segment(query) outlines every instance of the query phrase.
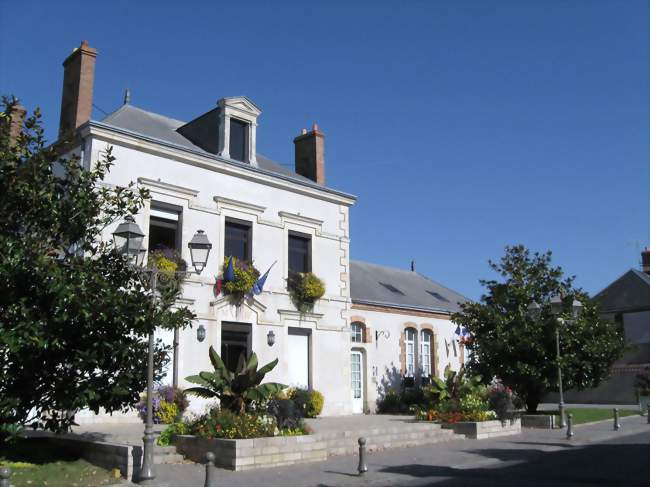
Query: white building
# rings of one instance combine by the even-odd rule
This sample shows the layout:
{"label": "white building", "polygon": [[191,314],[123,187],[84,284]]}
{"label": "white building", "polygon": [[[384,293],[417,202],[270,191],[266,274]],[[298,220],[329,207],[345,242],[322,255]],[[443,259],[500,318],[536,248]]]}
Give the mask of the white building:
{"label": "white building", "polygon": [[[279,364],[266,379],[318,389],[326,396],[324,415],[341,415],[374,410],[376,400],[388,384],[400,388],[403,376],[440,375],[447,364],[457,369],[464,356],[449,316],[465,298],[413,272],[349,261],[349,212],[356,197],[325,185],[324,136],[316,126],[295,138],[295,172],[267,159],[256,150],[256,134],[261,110],[247,97],[224,98],[191,121],[183,122],[137,108],[127,103],[101,121],[90,120],[96,51],[84,43],[66,59],[60,130],[78,130],[83,165],[90,169],[110,145],[117,160],[105,182],[110,185],[125,186],[132,181],[150,190],[151,199],[135,220],[146,235],[145,246],[150,250],[162,245],[179,250],[189,263],[188,242],[199,228],[206,232],[213,245],[207,266],[200,276],[191,276],[184,286],[181,303],[190,307],[197,316],[193,328],[179,331],[175,345],[173,333],[159,334],[175,349],[175,364],[167,378],[186,388],[184,377],[211,368],[207,351],[211,344],[231,363],[242,352],[257,354],[262,364],[279,357]],[[225,257],[231,255],[253,262],[262,273],[276,262],[261,294],[234,307],[223,294],[215,295],[215,281]],[[293,272],[312,271],[326,283],[326,292],[310,313],[299,313],[288,296],[286,277]],[[206,340],[198,342],[196,330],[200,325],[206,329]],[[193,399],[192,408],[200,410],[203,404]],[[115,227],[105,230],[108,239]]]}

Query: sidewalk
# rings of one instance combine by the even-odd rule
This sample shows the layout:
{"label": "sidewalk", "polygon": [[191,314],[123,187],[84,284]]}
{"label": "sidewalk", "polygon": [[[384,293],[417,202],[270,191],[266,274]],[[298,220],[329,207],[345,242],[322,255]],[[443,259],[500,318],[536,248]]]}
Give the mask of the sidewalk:
{"label": "sidewalk", "polygon": [[[230,487],[355,486],[441,485],[448,486],[487,485],[633,485],[646,486],[650,480],[648,469],[648,453],[650,446],[650,428],[645,417],[632,416],[621,419],[622,429],[614,432],[611,422],[579,425],[574,428],[575,437],[568,441],[563,430],[525,430],[521,435],[484,440],[464,440],[413,448],[387,450],[367,456],[369,472],[363,477],[358,477],[356,470],[358,460],[356,456],[333,457],[324,462],[269,469],[234,472],[216,469],[217,485]],[[156,465],[156,473],[159,481],[171,486],[203,487],[205,477],[205,466],[183,464],[179,465]]]}

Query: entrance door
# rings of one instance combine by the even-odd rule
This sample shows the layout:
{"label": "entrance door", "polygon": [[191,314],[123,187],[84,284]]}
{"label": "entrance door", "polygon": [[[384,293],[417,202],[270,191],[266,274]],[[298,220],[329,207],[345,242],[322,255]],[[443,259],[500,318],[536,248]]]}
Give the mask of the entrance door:
{"label": "entrance door", "polygon": [[351,377],[352,399],[352,413],[363,413],[363,376],[362,357],[362,353],[358,351],[351,351]]}

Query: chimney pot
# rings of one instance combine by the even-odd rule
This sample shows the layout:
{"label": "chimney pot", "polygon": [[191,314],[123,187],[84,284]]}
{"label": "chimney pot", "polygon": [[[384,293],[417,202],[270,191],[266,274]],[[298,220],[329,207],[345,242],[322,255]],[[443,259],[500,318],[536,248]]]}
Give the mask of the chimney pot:
{"label": "chimney pot", "polygon": [[642,269],[644,273],[649,274],[650,274],[650,247],[646,247],[642,250],[641,254],[642,262]]}
{"label": "chimney pot", "polygon": [[84,40],[63,62],[64,70],[64,76],[62,92],[59,134],[60,139],[91,119],[93,99],[94,74],[97,50],[88,46],[88,42]]}
{"label": "chimney pot", "polygon": [[324,134],[318,130],[318,125],[314,123],[310,132],[305,129],[301,129],[301,134],[294,139],[295,151],[295,172],[321,185],[325,185],[325,163]]}

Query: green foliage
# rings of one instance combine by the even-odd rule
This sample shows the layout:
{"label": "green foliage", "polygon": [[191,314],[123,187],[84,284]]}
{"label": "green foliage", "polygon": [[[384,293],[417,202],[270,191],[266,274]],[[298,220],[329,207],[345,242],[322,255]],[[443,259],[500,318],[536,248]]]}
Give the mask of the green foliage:
{"label": "green foliage", "polygon": [[187,264],[178,252],[172,249],[165,248],[150,252],[147,259],[147,269],[158,269],[157,288],[159,292],[159,297],[165,302],[174,302],[181,290],[187,268]]}
{"label": "green foliage", "polygon": [[321,278],[310,272],[308,273],[290,273],[287,279],[287,286],[292,300],[297,309],[304,312],[312,309],[316,301],[322,297],[325,293],[325,285]]}
{"label": "green foliage", "polygon": [[293,388],[289,390],[288,397],[296,403],[304,412],[304,417],[311,418],[315,418],[321,413],[325,400],[323,394],[316,390],[312,390],[297,388]]}
{"label": "green foliage", "polygon": [[[102,407],[109,413],[134,406],[146,384],[147,336],[157,326],[169,328],[188,326],[193,315],[188,309],[171,310],[172,300],[161,300],[154,308],[149,291],[142,285],[139,273],[113,250],[113,243],[102,238],[107,227],[125,216],[139,211],[149,194],[131,184],[126,187],[111,187],[102,183],[115,160],[109,146],[89,171],[70,150],[76,143],[70,140],[47,147],[38,110],[24,121],[18,139],[10,140],[9,125],[5,122],[15,103],[4,98],[5,108],[0,117],[0,278],[0,424],[35,424],[54,431],[66,429],[74,418],[65,412],[88,408],[96,412]],[[155,358],[157,378],[168,359],[168,349],[157,341]]]}
{"label": "green foliage", "polygon": [[[581,389],[597,386],[608,374],[611,366],[624,350],[623,336],[617,325],[600,319],[595,305],[582,290],[573,287],[573,277],[565,278],[562,269],[551,265],[551,253],[531,253],[523,246],[506,247],[506,252],[499,263],[489,262],[490,267],[499,274],[501,280],[480,280],[487,291],[480,301],[461,304],[461,311],[452,316],[453,321],[468,329],[472,337],[466,345],[469,351],[469,367],[487,382],[496,377],[513,390],[525,401],[529,412],[534,412],[544,395],[557,387],[557,362],[555,358],[555,333],[557,321],[552,311],[551,298],[562,296],[562,316],[568,323],[561,328],[561,363],[565,389]],[[571,312],[573,300],[579,300],[584,307],[579,316],[573,318]],[[540,306],[539,314],[530,313],[529,306],[534,302]]]}
{"label": "green foliage", "polygon": [[[252,263],[241,261],[232,256],[234,275],[234,280],[222,283],[225,293],[229,295],[235,304],[241,303],[247,293],[249,293],[260,276],[260,272],[256,269]],[[225,257],[222,268],[222,276],[228,265],[229,257]]]}
{"label": "green foliage", "polygon": [[188,424],[188,433],[198,436],[210,439],[215,438],[238,439],[245,439],[275,436],[278,431],[277,424],[273,416],[256,413],[249,413],[245,412],[240,414],[227,409],[212,408],[207,414]]}
{"label": "green foliage", "polygon": [[201,386],[187,389],[186,393],[205,398],[218,398],[223,407],[239,414],[244,414],[247,408],[253,404],[266,402],[288,386],[277,383],[262,383],[264,376],[278,364],[278,358],[258,369],[258,359],[254,352],[247,361],[243,353],[240,357],[235,371],[229,371],[212,346],[209,350],[210,359],[215,372],[200,371],[199,375],[187,377],[187,381]]}
{"label": "green foliage", "polygon": [[157,444],[160,446],[168,446],[172,444],[172,440],[174,436],[179,435],[183,435],[188,434],[189,430],[188,424],[184,422],[173,422],[162,431],[157,439]]}
{"label": "green foliage", "polygon": [[402,401],[401,395],[398,392],[390,390],[382,397],[377,400],[377,409],[378,413],[385,414],[405,412],[409,409]]}
{"label": "green foliage", "polygon": [[443,380],[437,377],[432,377],[430,386],[426,388],[426,396],[432,399],[432,402],[436,403],[448,401],[458,405],[466,396],[473,396],[478,397],[483,395],[486,388],[482,385],[480,377],[469,375],[465,367],[462,365],[458,372],[454,371],[448,366],[444,371],[445,379]]}

